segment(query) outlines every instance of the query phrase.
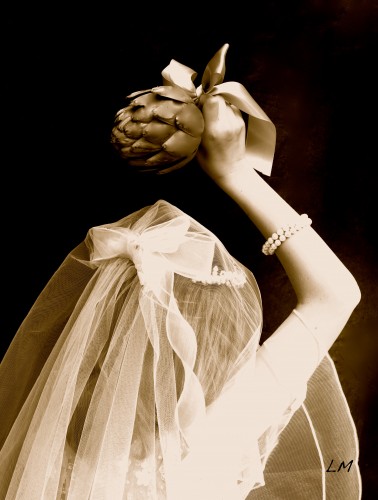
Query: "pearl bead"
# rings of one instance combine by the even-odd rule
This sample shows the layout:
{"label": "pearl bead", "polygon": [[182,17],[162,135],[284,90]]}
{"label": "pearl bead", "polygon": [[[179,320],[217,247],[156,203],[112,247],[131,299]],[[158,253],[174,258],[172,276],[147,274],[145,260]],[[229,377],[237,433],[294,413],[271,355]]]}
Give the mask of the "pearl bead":
{"label": "pearl bead", "polygon": [[275,251],[285,240],[293,235],[305,227],[311,225],[312,221],[307,214],[302,214],[300,217],[300,223],[285,224],[274,232],[265,242],[262,247],[262,252],[266,255],[272,255]]}

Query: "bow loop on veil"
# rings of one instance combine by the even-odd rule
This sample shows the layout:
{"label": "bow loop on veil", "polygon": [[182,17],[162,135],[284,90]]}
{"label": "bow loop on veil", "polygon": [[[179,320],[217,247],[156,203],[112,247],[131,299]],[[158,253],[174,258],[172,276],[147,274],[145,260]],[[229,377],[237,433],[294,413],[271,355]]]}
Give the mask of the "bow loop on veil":
{"label": "bow loop on veil", "polygon": [[102,261],[114,258],[127,258],[133,261],[141,284],[145,287],[145,291],[152,290],[159,301],[165,302],[162,295],[162,285],[167,274],[176,273],[188,278],[197,279],[201,276],[210,275],[214,252],[214,241],[207,236],[189,231],[190,219],[183,215],[152,227],[140,233],[129,228],[117,227],[108,228],[103,226],[91,228],[90,232],[93,248],[91,255],[91,263],[95,265]]}
{"label": "bow loop on veil", "polygon": [[128,228],[118,227],[113,228],[101,227],[95,227],[90,230],[90,234],[93,242],[93,248],[91,258],[91,262],[95,265],[103,261],[118,257],[123,257],[132,260],[137,270],[141,268],[140,235],[136,232]]}

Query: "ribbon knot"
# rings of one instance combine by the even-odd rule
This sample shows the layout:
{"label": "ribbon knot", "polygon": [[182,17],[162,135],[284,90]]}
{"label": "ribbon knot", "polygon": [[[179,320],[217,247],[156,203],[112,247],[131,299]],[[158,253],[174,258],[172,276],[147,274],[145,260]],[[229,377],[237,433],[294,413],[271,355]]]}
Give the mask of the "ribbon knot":
{"label": "ribbon knot", "polygon": [[106,229],[107,232],[111,232],[113,233],[112,237],[107,240],[108,246],[108,250],[116,255],[123,255],[131,260],[135,263],[140,260],[139,254],[141,250],[139,240],[139,234],[132,230],[127,228],[126,228],[121,231],[116,231],[113,229]]}

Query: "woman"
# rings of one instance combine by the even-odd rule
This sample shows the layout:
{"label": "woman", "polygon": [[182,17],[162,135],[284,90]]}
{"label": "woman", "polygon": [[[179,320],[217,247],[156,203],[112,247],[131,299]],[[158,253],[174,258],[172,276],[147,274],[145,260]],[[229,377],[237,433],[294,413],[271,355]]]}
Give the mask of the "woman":
{"label": "woman", "polygon": [[[245,149],[245,124],[239,111],[219,96],[206,98],[203,108],[205,130],[197,157],[202,169],[241,207],[266,239],[262,252],[279,258],[297,296],[296,308],[261,347],[262,310],[260,296],[253,274],[229,254],[219,239],[175,206],[161,200],[115,223],[92,228],[84,241],[70,254],[48,284],[20,328],[1,365],[2,403],[1,499],[171,499],[318,498],[360,499],[360,481],[355,428],[328,352],[360,300],[359,288],[351,274],[314,230],[308,217],[299,215],[256,173]],[[344,474],[327,472],[331,459],[349,470]]]}

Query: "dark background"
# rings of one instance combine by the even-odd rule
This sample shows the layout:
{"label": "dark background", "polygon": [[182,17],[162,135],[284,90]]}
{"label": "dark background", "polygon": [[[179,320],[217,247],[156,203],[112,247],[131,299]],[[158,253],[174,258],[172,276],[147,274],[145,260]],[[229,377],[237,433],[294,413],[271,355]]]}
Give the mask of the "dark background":
{"label": "dark background", "polygon": [[243,8],[233,2],[226,6],[189,4],[125,3],[121,6],[109,2],[86,8],[42,8],[18,5],[8,8],[3,18],[2,97],[3,138],[2,179],[2,272],[3,306],[1,317],[3,353],[41,289],[69,251],[83,239],[91,226],[111,222],[163,197],[213,230],[236,257],[252,269],[260,283],[265,313],[264,337],[268,335],[294,306],[294,296],[278,260],[261,255],[262,238],[241,210],[203,174],[194,160],[182,170],[165,176],[133,175],[115,154],[108,141],[115,111],[124,106],[126,94],[161,84],[161,71],[173,58],[197,71],[196,87],[209,60],[224,43],[229,43],[225,81],[235,80],[243,84],[277,126],[277,144],[272,176],[266,180],[298,211],[310,214],[314,226],[356,277],[362,292],[361,301],[332,351],[360,438],[360,459],[364,500],[378,498],[377,379],[378,331],[377,247],[376,172],[376,110],[377,2],[358,0],[311,0],[286,2],[272,1],[247,2]]}

